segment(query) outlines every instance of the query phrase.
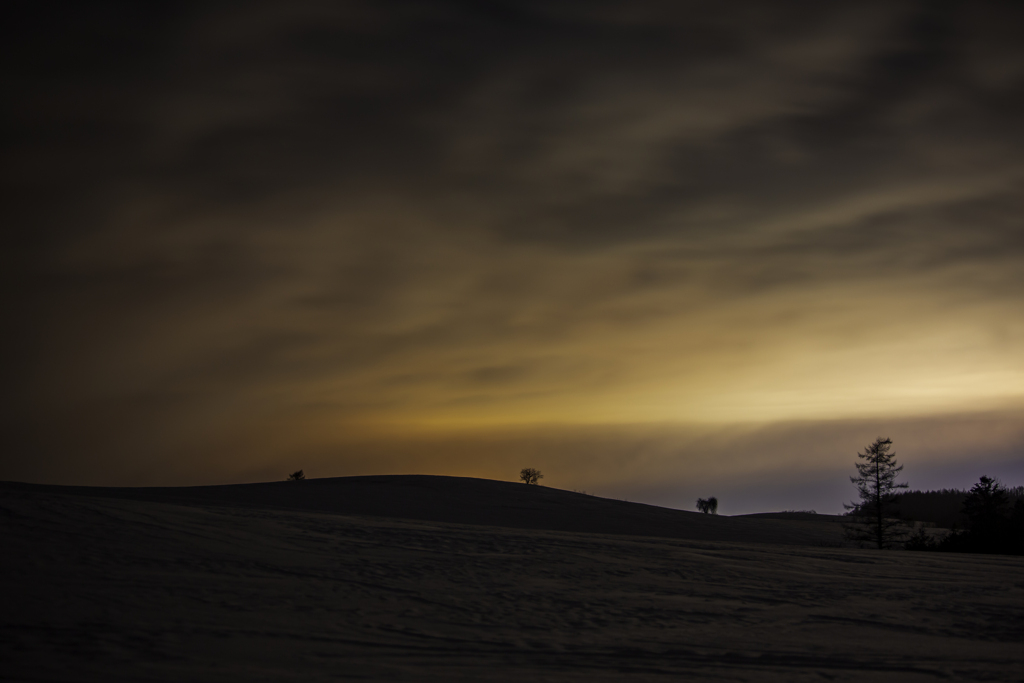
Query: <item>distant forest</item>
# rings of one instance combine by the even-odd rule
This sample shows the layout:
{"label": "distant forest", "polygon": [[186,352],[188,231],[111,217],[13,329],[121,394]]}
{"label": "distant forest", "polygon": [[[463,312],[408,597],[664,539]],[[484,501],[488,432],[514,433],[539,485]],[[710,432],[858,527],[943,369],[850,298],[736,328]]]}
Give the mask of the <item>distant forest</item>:
{"label": "distant forest", "polygon": [[[951,529],[955,528],[964,529],[967,519],[962,510],[964,500],[968,494],[968,490],[952,489],[943,489],[932,491],[911,491],[894,495],[891,500],[895,511],[902,520],[931,523],[940,528]],[[1024,499],[1024,485],[1005,489],[1011,507],[1019,500]]]}

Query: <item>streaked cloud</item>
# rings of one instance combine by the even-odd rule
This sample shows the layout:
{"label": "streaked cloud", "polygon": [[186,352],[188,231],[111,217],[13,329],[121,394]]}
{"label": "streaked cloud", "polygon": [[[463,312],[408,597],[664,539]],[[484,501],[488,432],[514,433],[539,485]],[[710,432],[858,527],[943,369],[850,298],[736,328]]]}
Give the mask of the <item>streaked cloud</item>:
{"label": "streaked cloud", "polygon": [[[1024,152],[1020,10],[1007,4],[957,8],[909,2],[842,7],[635,3],[254,5],[243,9],[75,9],[53,19],[26,14],[7,69],[18,93],[3,177],[11,192],[7,222],[20,228],[5,259],[9,320],[5,405],[13,449],[38,465],[6,465],[26,478],[106,481],[117,467],[149,483],[198,452],[227,478],[336,450],[330,474],[367,472],[367,457],[383,469],[489,473],[488,438],[509,445],[508,429],[544,437],[562,429],[578,446],[594,435],[737,429],[811,421],[835,436],[842,421],[929,420],[957,414],[971,435],[971,414],[1015,415],[1024,401],[1024,229]],[[611,460],[661,448],[633,436],[606,439]],[[443,445],[478,444],[476,459],[445,459]],[[1018,437],[1002,431],[986,452],[1002,458]],[[751,442],[742,461],[750,472],[770,467]],[[394,445],[396,435],[435,454],[423,460]],[[587,462],[568,459],[563,465],[587,482]],[[661,465],[642,470],[650,482],[669,475]]]}

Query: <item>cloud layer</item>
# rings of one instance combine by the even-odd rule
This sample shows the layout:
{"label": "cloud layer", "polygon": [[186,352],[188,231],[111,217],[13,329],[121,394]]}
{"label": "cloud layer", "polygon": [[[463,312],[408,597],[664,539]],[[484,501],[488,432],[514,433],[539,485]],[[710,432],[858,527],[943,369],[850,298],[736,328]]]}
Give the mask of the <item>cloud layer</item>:
{"label": "cloud layer", "polygon": [[[393,468],[469,473],[439,447],[485,432],[506,444],[507,429],[590,433],[808,421],[926,419],[931,415],[1018,411],[1024,398],[1024,54],[1021,10],[1012,4],[958,7],[920,3],[862,3],[854,7],[697,3],[353,3],[340,6],[271,3],[234,9],[99,6],[18,16],[5,71],[17,94],[4,168],[6,223],[18,227],[5,259],[5,303],[13,331],[5,358],[5,410],[12,455],[6,471],[37,480],[110,481],[128,468],[137,481],[155,482],[202,452],[223,477],[261,471],[261,464],[337,451],[330,473],[364,472],[367,454],[406,452]],[[413,457],[395,438],[436,453],[429,463]],[[745,465],[756,472],[764,465],[752,445]],[[1016,436],[985,451],[1001,459]],[[608,454],[627,459],[632,445]]]}

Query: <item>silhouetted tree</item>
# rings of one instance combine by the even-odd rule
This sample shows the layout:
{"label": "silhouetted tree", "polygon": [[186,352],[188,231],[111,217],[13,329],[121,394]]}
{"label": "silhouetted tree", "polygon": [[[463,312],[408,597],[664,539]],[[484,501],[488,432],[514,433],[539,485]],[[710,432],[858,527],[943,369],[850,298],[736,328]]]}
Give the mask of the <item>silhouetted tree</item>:
{"label": "silhouetted tree", "polygon": [[895,453],[890,453],[891,439],[880,437],[857,456],[865,462],[855,464],[859,476],[849,478],[857,487],[861,502],[844,505],[858,521],[845,527],[846,535],[849,540],[874,543],[880,549],[893,547],[905,538],[907,531],[901,520],[889,518],[893,511],[892,499],[897,490],[908,487],[906,483],[895,483],[895,479],[904,467],[896,464]]}
{"label": "silhouetted tree", "polygon": [[996,480],[987,476],[982,476],[977,484],[972,487],[964,499],[962,510],[967,519],[967,531],[952,535],[945,546],[954,551],[1005,554],[1024,554],[1024,506],[1018,498],[1016,505],[1012,508],[1007,490]]}
{"label": "silhouetted tree", "polygon": [[962,510],[968,520],[968,529],[977,530],[994,527],[999,521],[1008,517],[1010,507],[1008,494],[999,482],[987,476],[982,476],[977,484],[972,487],[963,501]]}
{"label": "silhouetted tree", "polygon": [[698,498],[696,506],[699,511],[706,514],[717,514],[718,502],[716,497],[711,497],[707,499]]}
{"label": "silhouetted tree", "polygon": [[303,470],[300,470],[288,475],[287,479],[291,481],[300,481],[305,479],[305,476]]}
{"label": "silhouetted tree", "polygon": [[533,468],[523,468],[520,473],[520,479],[528,485],[534,485],[538,484],[539,480],[543,478],[543,475],[540,470]]}

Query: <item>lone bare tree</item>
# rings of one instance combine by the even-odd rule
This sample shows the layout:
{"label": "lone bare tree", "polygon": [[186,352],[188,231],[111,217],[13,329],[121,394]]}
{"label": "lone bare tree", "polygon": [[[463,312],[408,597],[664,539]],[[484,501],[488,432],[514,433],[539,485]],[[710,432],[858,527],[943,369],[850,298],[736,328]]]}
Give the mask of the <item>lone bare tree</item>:
{"label": "lone bare tree", "polygon": [[305,476],[303,470],[300,470],[288,475],[287,479],[291,481],[300,481],[305,479]]}
{"label": "lone bare tree", "polygon": [[894,547],[906,537],[907,530],[901,521],[887,516],[891,511],[893,498],[898,489],[907,488],[907,483],[894,483],[903,466],[896,464],[895,453],[889,453],[892,443],[891,439],[879,437],[857,456],[865,462],[855,464],[859,476],[850,478],[857,488],[860,499],[859,503],[844,504],[856,521],[845,526],[846,537],[850,540],[861,543],[873,543],[880,549]]}
{"label": "lone bare tree", "polygon": [[698,498],[696,506],[701,513],[708,514],[717,514],[718,502],[716,497],[711,497],[707,499]]}
{"label": "lone bare tree", "polygon": [[522,481],[528,485],[538,485],[539,480],[543,478],[543,474],[538,469],[532,468],[525,468],[521,470],[519,477]]}

